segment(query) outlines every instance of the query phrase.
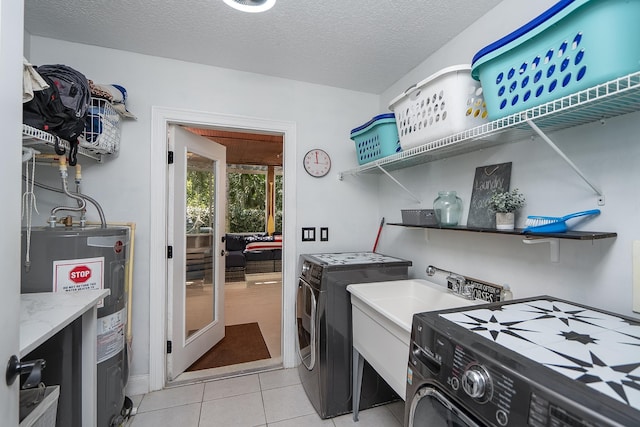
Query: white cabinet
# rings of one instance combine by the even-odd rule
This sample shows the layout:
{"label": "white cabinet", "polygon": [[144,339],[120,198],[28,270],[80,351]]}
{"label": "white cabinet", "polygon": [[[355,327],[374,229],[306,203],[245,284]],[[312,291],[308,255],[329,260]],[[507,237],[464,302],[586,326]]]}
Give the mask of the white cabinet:
{"label": "white cabinet", "polygon": [[96,352],[97,304],[105,297],[109,295],[110,291],[106,290],[91,290],[72,292],[56,292],[21,294],[20,321],[20,359],[77,319],[82,318],[82,374],[81,385],[85,398],[82,403],[82,426],[96,426],[97,418],[97,410],[96,406],[97,398],[97,369]]}

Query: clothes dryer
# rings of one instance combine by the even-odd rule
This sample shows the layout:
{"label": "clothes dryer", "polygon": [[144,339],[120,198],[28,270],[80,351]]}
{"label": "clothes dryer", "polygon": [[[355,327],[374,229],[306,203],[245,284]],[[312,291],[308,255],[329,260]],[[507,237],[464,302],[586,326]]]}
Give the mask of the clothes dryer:
{"label": "clothes dryer", "polygon": [[[300,260],[301,267],[296,301],[297,345],[301,363],[298,368],[301,381],[307,395],[321,418],[328,418],[352,412],[352,324],[350,294],[346,289],[348,284],[407,279],[410,261],[370,252],[302,254]],[[365,362],[360,403],[360,410],[400,399],[391,387]]]}

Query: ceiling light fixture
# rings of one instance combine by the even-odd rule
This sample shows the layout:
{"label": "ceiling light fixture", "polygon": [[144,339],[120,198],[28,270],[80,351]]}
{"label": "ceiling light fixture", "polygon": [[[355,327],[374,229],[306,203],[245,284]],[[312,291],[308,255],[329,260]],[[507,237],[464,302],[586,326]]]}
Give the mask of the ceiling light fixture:
{"label": "ceiling light fixture", "polygon": [[225,4],[226,4],[233,8],[244,12],[255,13],[264,12],[272,8],[275,4],[276,0],[223,0]]}

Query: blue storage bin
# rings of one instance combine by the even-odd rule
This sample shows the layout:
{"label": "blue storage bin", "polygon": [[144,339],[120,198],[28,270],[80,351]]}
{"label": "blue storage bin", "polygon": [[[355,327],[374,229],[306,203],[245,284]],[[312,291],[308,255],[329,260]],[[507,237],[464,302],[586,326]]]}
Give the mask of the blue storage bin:
{"label": "blue storage bin", "polygon": [[355,142],[357,158],[360,165],[394,154],[401,151],[401,149],[395,117],[394,113],[385,113],[374,117],[366,123],[350,131],[350,138]]}
{"label": "blue storage bin", "polygon": [[562,0],[539,16],[522,27],[479,51],[473,58],[472,77],[481,81],[490,119],[498,119],[640,70],[640,26],[637,21],[640,16],[640,0]]}

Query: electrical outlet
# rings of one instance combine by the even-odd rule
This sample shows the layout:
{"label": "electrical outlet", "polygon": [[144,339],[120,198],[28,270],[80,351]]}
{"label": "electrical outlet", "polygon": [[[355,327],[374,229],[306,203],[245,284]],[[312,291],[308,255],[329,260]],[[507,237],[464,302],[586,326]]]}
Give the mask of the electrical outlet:
{"label": "electrical outlet", "polygon": [[632,261],[633,269],[632,273],[633,277],[633,311],[640,314],[640,240],[633,241]]}

